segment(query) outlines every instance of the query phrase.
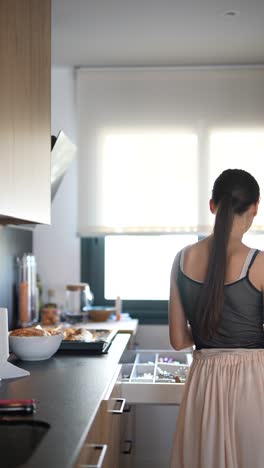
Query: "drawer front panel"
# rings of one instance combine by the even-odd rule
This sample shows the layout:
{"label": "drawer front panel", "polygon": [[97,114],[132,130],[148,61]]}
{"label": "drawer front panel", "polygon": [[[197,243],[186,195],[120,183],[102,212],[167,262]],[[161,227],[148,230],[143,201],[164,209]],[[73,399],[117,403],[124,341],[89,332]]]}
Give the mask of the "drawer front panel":
{"label": "drawer front panel", "polygon": [[145,383],[127,383],[123,382],[121,386],[122,397],[125,398],[128,403],[135,404],[137,403],[148,404],[170,405],[169,404],[175,405],[179,405],[182,399],[184,388],[184,384],[173,384],[165,383],[161,384]]}

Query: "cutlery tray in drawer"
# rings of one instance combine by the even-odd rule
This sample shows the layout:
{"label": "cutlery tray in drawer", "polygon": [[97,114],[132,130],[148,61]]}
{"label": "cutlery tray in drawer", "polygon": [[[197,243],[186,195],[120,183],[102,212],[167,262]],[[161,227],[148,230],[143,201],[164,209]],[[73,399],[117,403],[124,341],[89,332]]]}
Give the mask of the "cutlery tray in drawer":
{"label": "cutlery tray in drawer", "polygon": [[122,390],[122,395],[129,403],[174,404],[179,404],[181,400],[183,392],[184,384],[187,378],[190,365],[192,361],[192,351],[152,350],[138,350],[125,352],[120,361],[122,366],[120,371],[119,380]]}

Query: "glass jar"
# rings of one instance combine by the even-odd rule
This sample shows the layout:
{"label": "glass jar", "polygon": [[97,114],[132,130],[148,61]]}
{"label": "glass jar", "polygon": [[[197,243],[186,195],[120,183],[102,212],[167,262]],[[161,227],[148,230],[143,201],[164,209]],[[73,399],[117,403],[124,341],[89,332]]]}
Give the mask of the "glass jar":
{"label": "glass jar", "polygon": [[37,267],[36,260],[34,255],[30,253],[25,253],[21,258],[17,257],[16,261],[17,265],[18,275],[18,294],[19,316],[19,325],[22,327],[27,327],[32,325],[38,322],[39,318],[39,303],[38,299],[37,276]]}
{"label": "glass jar", "polygon": [[60,311],[56,302],[56,293],[54,289],[48,289],[48,301],[41,309],[41,324],[45,326],[58,326],[58,325],[60,321]]}
{"label": "glass jar", "polygon": [[66,286],[66,307],[65,314],[66,318],[69,322],[84,321],[87,317],[88,311],[93,301],[93,295],[88,284],[86,283],[81,283],[77,284],[71,284]]}

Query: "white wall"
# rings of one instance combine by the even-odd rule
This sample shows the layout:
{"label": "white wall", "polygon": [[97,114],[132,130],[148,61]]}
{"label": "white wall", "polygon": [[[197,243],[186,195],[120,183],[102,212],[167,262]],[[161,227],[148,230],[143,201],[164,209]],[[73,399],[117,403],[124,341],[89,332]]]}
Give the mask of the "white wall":
{"label": "white wall", "polygon": [[[47,289],[52,288],[56,289],[58,303],[63,304],[65,296],[64,290],[67,283],[74,283],[80,281],[80,241],[77,235],[77,161],[74,161],[65,176],[52,203],[51,212],[51,226],[37,226],[34,231],[33,240],[33,249],[37,259],[38,269],[44,289],[43,295],[45,301],[47,297]],[[67,68],[52,68],[51,111],[52,120],[51,127],[52,134],[57,135],[61,128],[74,143],[77,143],[75,96],[75,88],[74,73],[73,69]]]}

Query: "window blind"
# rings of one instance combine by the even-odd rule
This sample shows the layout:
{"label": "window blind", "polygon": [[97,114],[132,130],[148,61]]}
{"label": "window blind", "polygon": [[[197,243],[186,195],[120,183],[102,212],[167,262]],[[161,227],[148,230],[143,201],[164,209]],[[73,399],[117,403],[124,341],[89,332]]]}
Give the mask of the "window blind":
{"label": "window blind", "polygon": [[[78,228],[80,236],[97,236],[111,234],[141,234],[191,232],[208,232],[213,224],[208,205],[214,179],[223,170],[230,167],[244,168],[254,174],[264,191],[264,133],[264,68],[219,68],[147,68],[77,69],[77,98],[79,137],[79,217]],[[258,216],[252,230],[264,230],[264,206],[262,215]]]}

